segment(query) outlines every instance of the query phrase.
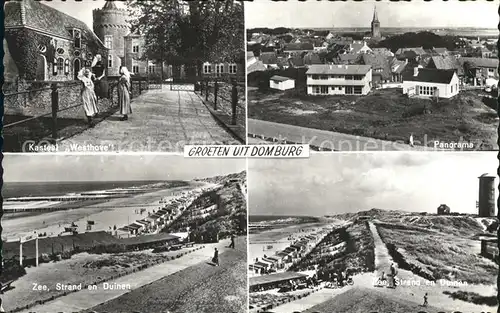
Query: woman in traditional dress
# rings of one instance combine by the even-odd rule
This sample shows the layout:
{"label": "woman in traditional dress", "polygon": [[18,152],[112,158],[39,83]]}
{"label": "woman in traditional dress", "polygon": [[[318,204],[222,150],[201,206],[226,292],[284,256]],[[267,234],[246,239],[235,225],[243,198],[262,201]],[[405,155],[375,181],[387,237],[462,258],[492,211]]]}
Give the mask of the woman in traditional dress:
{"label": "woman in traditional dress", "polygon": [[95,82],[94,80],[95,88],[94,90],[97,97],[97,99],[101,99],[108,98],[108,85],[107,80],[105,74],[105,68],[103,64],[101,55],[97,54],[94,58],[91,66],[93,73],[95,76]]}
{"label": "woman in traditional dress", "polygon": [[120,119],[123,121],[128,120],[128,115],[132,113],[130,101],[131,87],[130,78],[130,74],[127,68],[121,65],[119,72],[121,76],[118,83],[118,100],[120,108],[120,113],[124,116]]}
{"label": "woman in traditional dress", "polygon": [[94,85],[91,78],[91,70],[84,68],[79,71],[77,78],[84,83],[81,91],[81,95],[83,102],[83,107],[90,127],[94,126],[92,119],[98,112],[97,103],[97,99],[94,90]]}

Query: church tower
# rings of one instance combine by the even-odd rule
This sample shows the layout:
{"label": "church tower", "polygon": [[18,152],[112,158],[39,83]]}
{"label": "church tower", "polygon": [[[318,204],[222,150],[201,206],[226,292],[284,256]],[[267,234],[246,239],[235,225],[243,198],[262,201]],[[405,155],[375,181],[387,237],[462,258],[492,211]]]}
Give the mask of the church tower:
{"label": "church tower", "polygon": [[374,10],[373,21],[372,19],[371,26],[371,34],[372,38],[381,38],[380,27],[380,23],[378,19],[376,8],[375,6]]}
{"label": "church tower", "polygon": [[106,1],[106,2],[102,9],[97,9],[93,10],[93,31],[109,50],[108,56],[103,56],[103,60],[107,60],[108,76],[115,76],[119,75],[118,71],[123,62],[124,54],[124,37],[131,33],[127,21],[129,15],[126,9],[121,9],[117,7],[114,1]]}

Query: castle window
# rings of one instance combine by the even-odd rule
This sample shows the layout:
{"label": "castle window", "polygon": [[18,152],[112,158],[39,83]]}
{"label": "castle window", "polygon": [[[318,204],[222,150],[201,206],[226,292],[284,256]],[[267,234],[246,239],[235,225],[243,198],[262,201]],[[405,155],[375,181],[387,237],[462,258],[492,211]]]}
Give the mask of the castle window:
{"label": "castle window", "polygon": [[75,57],[79,57],[81,53],[80,51],[76,50],[77,51],[73,51],[75,52],[73,53]]}
{"label": "castle window", "polygon": [[230,64],[229,67],[229,73],[232,74],[236,74],[237,70],[237,65],[235,64]]}
{"label": "castle window", "polygon": [[112,35],[106,35],[104,38],[104,44],[106,48],[111,49],[112,49],[112,45],[113,37]]}
{"label": "castle window", "polygon": [[58,75],[62,75],[64,70],[64,59],[62,58],[58,58],[57,61],[57,73]]}
{"label": "castle window", "polygon": [[216,74],[217,76],[221,76],[221,75],[224,71],[224,64],[220,64],[216,65]]}
{"label": "castle window", "polygon": [[204,74],[209,74],[213,71],[212,70],[211,64],[205,63],[203,69],[204,67]]}
{"label": "castle window", "polygon": [[64,54],[65,50],[62,48],[57,48],[57,50],[56,50],[58,54]]}
{"label": "castle window", "polygon": [[108,63],[108,68],[111,68],[113,65],[113,59],[112,55],[108,55],[108,61],[107,59]]}
{"label": "castle window", "polygon": [[153,65],[149,65],[148,68],[149,73],[155,73],[155,66]]}
{"label": "castle window", "polygon": [[137,65],[133,65],[132,67],[132,71],[134,74],[138,74],[139,72],[139,66]]}
{"label": "castle window", "polygon": [[38,48],[41,53],[45,53],[47,51],[47,47],[44,45],[42,44],[38,46]]}
{"label": "castle window", "polygon": [[69,73],[69,61],[70,60],[66,59],[64,65],[64,71],[65,75],[68,75]]}
{"label": "castle window", "polygon": [[138,45],[134,45],[133,48],[133,53],[139,53],[139,46]]}
{"label": "castle window", "polygon": [[74,43],[74,47],[77,48],[81,48],[81,31],[77,29],[74,29],[73,31]]}

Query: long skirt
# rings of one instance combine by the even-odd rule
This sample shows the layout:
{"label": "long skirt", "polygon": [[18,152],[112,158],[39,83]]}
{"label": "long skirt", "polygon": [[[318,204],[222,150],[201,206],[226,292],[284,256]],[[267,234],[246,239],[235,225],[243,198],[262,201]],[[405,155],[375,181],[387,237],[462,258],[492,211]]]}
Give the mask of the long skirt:
{"label": "long skirt", "polygon": [[108,91],[108,83],[106,77],[104,77],[100,80],[97,80],[93,83],[95,83],[95,87],[94,89],[97,97],[101,99],[109,98]]}
{"label": "long skirt", "polygon": [[124,85],[120,84],[118,86],[118,100],[120,108],[120,114],[125,115],[131,114],[132,112],[129,93],[127,89]]}
{"label": "long skirt", "polygon": [[81,93],[82,98],[83,102],[83,106],[85,113],[86,117],[91,117],[98,113],[97,103],[97,99],[95,94],[93,90],[88,88],[84,88]]}

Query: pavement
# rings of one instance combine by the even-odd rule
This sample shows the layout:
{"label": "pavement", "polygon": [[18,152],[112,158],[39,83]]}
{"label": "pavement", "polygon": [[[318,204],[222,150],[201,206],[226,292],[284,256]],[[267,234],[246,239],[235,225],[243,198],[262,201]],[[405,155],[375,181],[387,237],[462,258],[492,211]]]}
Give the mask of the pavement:
{"label": "pavement", "polygon": [[[206,244],[204,248],[187,254],[177,259],[172,260],[107,282],[109,285],[119,284],[131,284],[131,290],[124,289],[104,290],[102,284],[98,285],[98,290],[92,290],[84,289],[58,298],[42,305],[38,305],[26,310],[20,311],[20,313],[26,313],[35,312],[39,313],[70,312],[80,312],[117,298],[163,278],[180,272],[200,264],[218,269],[224,268],[224,265],[231,266],[235,264],[227,264],[223,254],[227,251],[232,252],[238,250],[242,255],[241,249],[232,249],[228,248],[229,242],[227,239],[216,244]],[[219,249],[220,253],[221,267],[214,267],[206,263],[212,259],[215,246]],[[242,239],[238,239],[237,245],[244,247],[244,256],[241,257],[246,260],[246,247]],[[246,276],[246,264],[242,275]],[[110,310],[113,312],[122,312],[115,310]],[[152,313],[161,311],[147,311]],[[119,304],[122,301],[118,300]]]}
{"label": "pavement", "polygon": [[406,144],[340,133],[309,128],[254,119],[248,119],[247,124],[249,138],[248,143],[257,144],[266,142],[304,144],[308,144],[316,149],[321,148],[320,151],[418,151],[437,151],[437,149],[423,146],[416,146],[412,147]]}
{"label": "pavement", "polygon": [[228,241],[218,244],[219,251],[220,266],[216,267],[209,261],[213,253],[213,247],[208,248],[209,253],[204,260],[175,273],[157,280],[150,284],[134,290],[112,300],[92,308],[90,312],[128,312],[159,313],[163,312],[176,313],[201,313],[210,312],[241,313],[246,312],[247,304],[247,292],[246,261],[247,257],[246,248],[246,237],[237,237],[235,250],[227,248]]}
{"label": "pavement", "polygon": [[150,152],[182,152],[185,144],[241,144],[221,123],[217,121],[204,104],[202,100],[192,91],[186,90],[170,90],[170,86],[164,85],[161,89],[151,89],[133,99],[131,104],[133,112],[127,121],[120,121],[121,116],[118,112],[98,123],[94,128],[90,128],[77,135],[58,141],[58,152],[81,152],[73,150],[74,144],[83,145],[100,145],[107,146],[109,150],[104,152],[124,151],[131,152],[141,151]]}

